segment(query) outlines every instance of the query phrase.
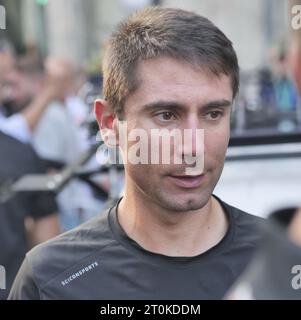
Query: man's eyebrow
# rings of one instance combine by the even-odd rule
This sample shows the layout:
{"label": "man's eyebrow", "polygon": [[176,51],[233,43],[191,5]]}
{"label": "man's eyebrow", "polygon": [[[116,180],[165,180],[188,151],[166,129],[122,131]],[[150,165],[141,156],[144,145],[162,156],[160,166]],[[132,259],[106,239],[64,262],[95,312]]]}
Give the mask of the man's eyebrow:
{"label": "man's eyebrow", "polygon": [[172,110],[179,109],[185,109],[185,106],[176,101],[170,101],[161,100],[153,102],[143,105],[142,108],[144,110],[149,110],[164,109],[168,109]]}
{"label": "man's eyebrow", "polygon": [[[176,101],[170,101],[160,100],[158,101],[153,102],[143,105],[142,108],[144,110],[154,110],[159,109],[178,110],[186,110],[186,106]],[[230,107],[232,104],[232,102],[226,99],[222,99],[220,100],[214,100],[207,103],[201,106],[201,109],[205,111],[221,107]]]}
{"label": "man's eyebrow", "polygon": [[207,103],[202,106],[202,109],[206,110],[210,110],[215,108],[226,107],[230,107],[232,104],[232,102],[228,100],[224,99],[220,99],[222,100],[217,100],[211,101]]}

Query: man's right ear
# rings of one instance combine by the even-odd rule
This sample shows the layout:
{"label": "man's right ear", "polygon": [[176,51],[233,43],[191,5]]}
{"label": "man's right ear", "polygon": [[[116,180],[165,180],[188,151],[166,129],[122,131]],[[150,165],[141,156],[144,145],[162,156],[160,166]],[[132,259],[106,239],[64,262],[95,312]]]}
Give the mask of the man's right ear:
{"label": "man's right ear", "polygon": [[113,122],[115,118],[115,116],[112,109],[108,103],[105,100],[101,99],[97,99],[95,102],[94,106],[94,110],[95,114],[103,140],[108,146],[113,147],[117,145],[116,137],[113,126]]}

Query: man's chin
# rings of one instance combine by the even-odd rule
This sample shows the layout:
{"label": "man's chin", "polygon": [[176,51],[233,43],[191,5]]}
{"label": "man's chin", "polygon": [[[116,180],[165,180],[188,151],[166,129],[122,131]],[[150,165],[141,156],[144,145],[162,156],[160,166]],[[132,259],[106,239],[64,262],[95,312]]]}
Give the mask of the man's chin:
{"label": "man's chin", "polygon": [[198,210],[204,207],[208,202],[210,198],[210,194],[209,196],[205,195],[203,196],[199,194],[197,195],[187,195],[183,196],[177,195],[178,196],[173,196],[163,199],[161,199],[163,203],[162,203],[165,208],[171,211],[179,212],[194,211]]}

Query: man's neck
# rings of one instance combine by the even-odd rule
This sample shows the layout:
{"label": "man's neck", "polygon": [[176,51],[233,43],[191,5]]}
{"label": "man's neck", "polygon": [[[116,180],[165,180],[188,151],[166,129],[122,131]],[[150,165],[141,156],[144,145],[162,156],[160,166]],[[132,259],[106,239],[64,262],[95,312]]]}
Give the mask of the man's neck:
{"label": "man's neck", "polygon": [[199,255],[217,244],[226,234],[228,227],[228,223],[226,215],[218,201],[214,197],[210,197],[208,203],[202,208],[198,210],[187,212],[171,212],[159,206],[154,202],[125,193],[125,195],[119,204],[118,209],[118,219],[121,226],[128,236],[135,241],[146,250],[168,256],[184,256],[186,257]]}

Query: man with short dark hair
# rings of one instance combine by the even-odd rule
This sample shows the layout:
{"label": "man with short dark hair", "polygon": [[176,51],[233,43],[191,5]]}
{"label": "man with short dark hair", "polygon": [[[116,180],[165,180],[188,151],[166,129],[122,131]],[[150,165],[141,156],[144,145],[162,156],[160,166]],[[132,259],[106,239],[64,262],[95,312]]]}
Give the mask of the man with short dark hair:
{"label": "man with short dark hair", "polygon": [[[124,196],[105,214],[31,251],[27,256],[20,270],[10,295],[11,299],[220,299],[247,265],[261,237],[257,229],[260,219],[230,206],[212,194],[221,174],[230,135],[230,121],[231,107],[239,86],[237,58],[229,39],[207,19],[194,13],[176,9],[150,7],[133,15],[120,25],[110,40],[103,63],[104,89],[105,100],[96,100],[95,111],[104,141],[110,146],[119,145],[125,166],[125,183]],[[171,139],[163,140],[172,132]],[[159,139],[153,139],[159,133]]]}

